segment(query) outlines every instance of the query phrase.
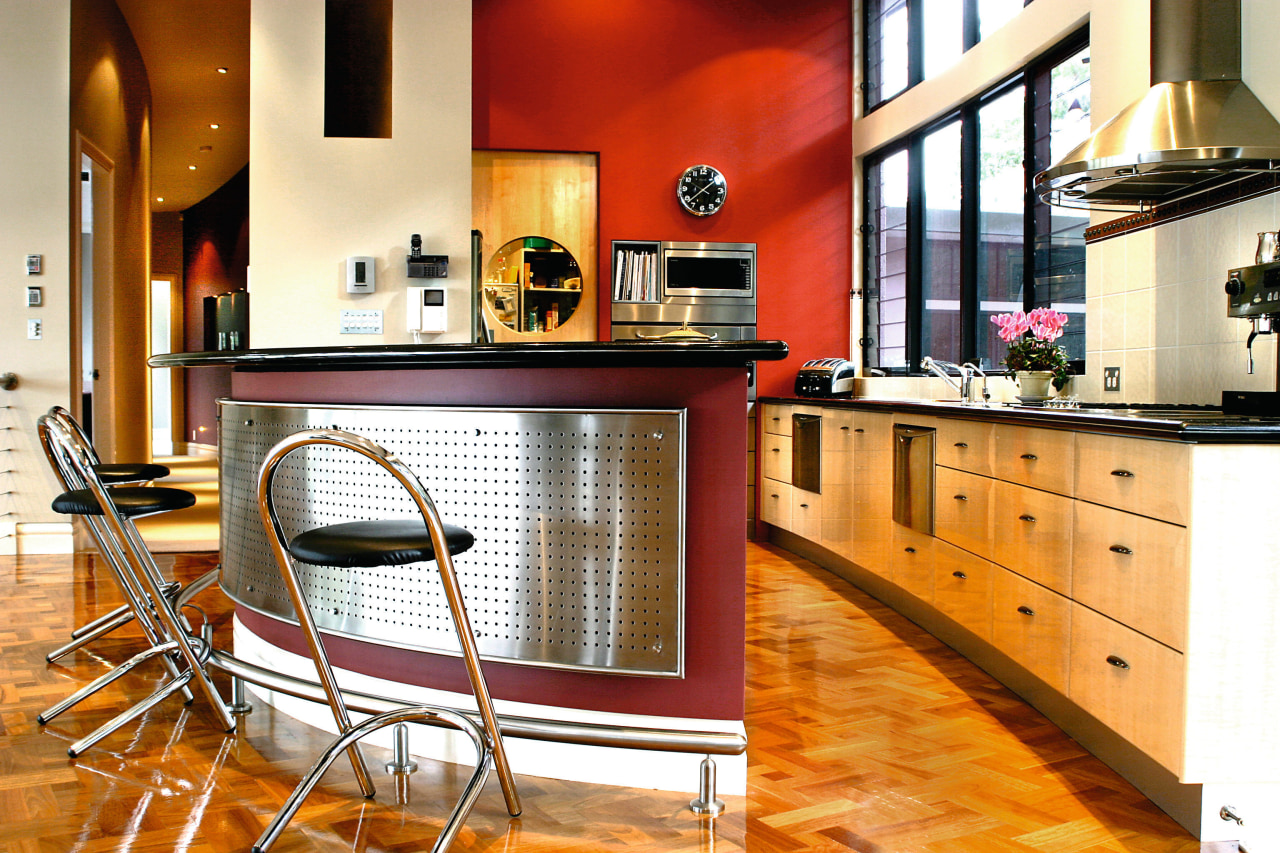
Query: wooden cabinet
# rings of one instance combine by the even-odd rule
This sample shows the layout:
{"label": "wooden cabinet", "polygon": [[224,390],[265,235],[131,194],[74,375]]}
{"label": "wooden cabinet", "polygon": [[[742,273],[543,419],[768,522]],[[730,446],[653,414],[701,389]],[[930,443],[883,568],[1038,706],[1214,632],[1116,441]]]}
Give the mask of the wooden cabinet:
{"label": "wooden cabinet", "polygon": [[1072,611],[1069,696],[1085,710],[1164,766],[1176,772],[1181,771],[1184,718],[1185,672],[1183,655],[1081,604],[1073,604]]}
{"label": "wooden cabinet", "polygon": [[992,602],[992,641],[995,646],[1029,671],[1063,694],[1067,694],[1069,679],[1069,658],[1072,602],[1068,598],[1001,567],[994,567]]}
{"label": "wooden cabinet", "polygon": [[891,580],[895,584],[925,602],[933,602],[935,577],[934,552],[938,539],[893,522],[889,559]]}
{"label": "wooden cabinet", "polygon": [[1075,493],[1081,499],[1185,526],[1188,520],[1190,447],[1182,443],[1082,433],[1077,438],[1077,465]]}
{"label": "wooden cabinet", "polygon": [[791,529],[791,487],[789,483],[782,482],[775,479],[764,478],[760,493],[760,519],[768,523],[784,529]]}
{"label": "wooden cabinet", "polygon": [[803,538],[817,542],[821,540],[823,502],[820,494],[791,486],[791,509],[790,530]]}
{"label": "wooden cabinet", "polygon": [[1017,426],[997,423],[994,427],[993,472],[998,479],[1064,495],[1071,495],[1074,488],[1075,473],[1074,464],[1075,433],[1066,431]]}
{"label": "wooden cabinet", "polygon": [[776,480],[790,484],[792,477],[792,457],[790,436],[780,435],[766,432],[762,437],[760,450],[762,458],[761,463],[762,474],[766,478]]}
{"label": "wooden cabinet", "polygon": [[965,550],[940,541],[935,543],[933,555],[934,565],[934,604],[936,608],[964,626],[984,640],[990,640],[992,628],[992,583],[996,567],[988,561]]}
{"label": "wooden cabinet", "polygon": [[993,436],[994,426],[991,422],[964,419],[940,418],[937,422],[935,456],[936,464],[982,476],[992,477]]}
{"label": "wooden cabinet", "polygon": [[791,415],[794,407],[788,405],[766,404],[761,407],[761,414],[760,419],[764,433],[785,436],[790,436],[792,431],[792,424]]}
{"label": "wooden cabinet", "polygon": [[992,534],[994,481],[989,478],[941,466],[936,467],[935,493],[935,536],[983,557],[992,557]]}
{"label": "wooden cabinet", "polygon": [[1061,495],[998,480],[995,487],[993,559],[998,563],[1062,594],[1069,595],[1071,591],[1072,543],[1074,501]]}

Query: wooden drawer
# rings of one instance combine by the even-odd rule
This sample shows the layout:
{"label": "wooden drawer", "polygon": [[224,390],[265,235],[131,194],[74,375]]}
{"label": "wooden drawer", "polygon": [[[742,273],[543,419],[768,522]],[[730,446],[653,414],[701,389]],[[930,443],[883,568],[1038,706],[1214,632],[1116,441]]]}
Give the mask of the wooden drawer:
{"label": "wooden drawer", "polygon": [[1077,439],[1076,496],[1085,500],[1182,525],[1188,524],[1190,447],[1182,443],[1081,433]]}
{"label": "wooden drawer", "polygon": [[1183,744],[1185,669],[1181,654],[1076,602],[1072,607],[1070,682],[1069,697],[1085,710],[1175,774],[1180,773]]}
{"label": "wooden drawer", "polygon": [[1067,598],[1000,567],[995,567],[992,598],[992,642],[995,647],[1052,687],[1065,695],[1069,685],[1069,658],[1072,602]]}
{"label": "wooden drawer", "polygon": [[1073,550],[1072,595],[1074,599],[1175,649],[1185,650],[1188,610],[1187,530],[1179,526],[1077,501]]}
{"label": "wooden drawer", "polygon": [[885,453],[891,453],[893,445],[892,434],[893,417],[890,413],[877,412],[855,411],[853,430],[854,448],[856,452],[873,451]]}
{"label": "wooden drawer", "polygon": [[762,426],[762,431],[767,434],[772,434],[790,436],[792,432],[792,422],[791,417],[794,407],[788,405],[766,404],[761,407],[760,419]]}
{"label": "wooden drawer", "polygon": [[933,537],[891,522],[893,530],[889,557],[891,582],[930,604],[934,598],[934,548],[937,540]]}
{"label": "wooden drawer", "polygon": [[945,467],[939,466],[935,470],[935,535],[939,538],[987,558],[993,557],[992,548],[993,497],[995,480]]}
{"label": "wooden drawer", "polygon": [[994,565],[989,561],[940,540],[934,546],[935,583],[934,588],[934,606],[985,640],[990,640],[992,624],[991,596]]}
{"label": "wooden drawer", "polygon": [[791,530],[791,494],[792,488],[790,484],[776,480],[765,478],[760,488],[760,516],[761,520],[786,530]]}
{"label": "wooden drawer", "polygon": [[1074,487],[1074,454],[1076,434],[1072,432],[996,424],[993,429],[994,441],[993,468],[996,478],[1064,495],[1072,495]]}
{"label": "wooden drawer", "polygon": [[889,518],[878,518],[854,516],[851,522],[851,540],[849,546],[848,559],[868,570],[884,578],[892,578],[892,530],[895,525]]}
{"label": "wooden drawer", "polygon": [[940,418],[937,423],[937,432],[935,446],[935,460],[937,464],[985,476],[992,476],[993,423],[980,421]]}
{"label": "wooden drawer", "polygon": [[816,493],[793,487],[791,491],[791,531],[797,535],[816,543],[821,541],[822,527],[822,496]]}
{"label": "wooden drawer", "polygon": [[792,478],[792,437],[768,433],[762,436],[761,459],[761,469],[764,477],[786,483],[790,483]]}
{"label": "wooden drawer", "polygon": [[1065,595],[1071,594],[1072,540],[1074,524],[1074,501],[1061,495],[1003,482],[996,482],[994,502],[994,560],[1001,565]]}
{"label": "wooden drawer", "polygon": [[840,453],[849,454],[854,450],[855,424],[855,413],[851,410],[828,408],[822,412],[822,447],[824,456],[829,453]]}

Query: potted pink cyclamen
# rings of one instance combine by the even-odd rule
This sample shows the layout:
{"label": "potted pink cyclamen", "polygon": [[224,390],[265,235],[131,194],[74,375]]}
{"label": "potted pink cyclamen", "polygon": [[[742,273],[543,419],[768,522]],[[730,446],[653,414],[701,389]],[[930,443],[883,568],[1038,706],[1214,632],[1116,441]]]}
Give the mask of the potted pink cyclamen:
{"label": "potted pink cyclamen", "polygon": [[1000,338],[1008,344],[1008,351],[1003,363],[1016,374],[1022,398],[1047,398],[1050,394],[1049,386],[1059,390],[1063,388],[1068,378],[1068,359],[1065,351],[1054,343],[1063,333],[1063,328],[1068,320],[1068,315],[1048,308],[1037,308],[1029,312],[1006,313],[992,316],[991,321],[998,326]]}

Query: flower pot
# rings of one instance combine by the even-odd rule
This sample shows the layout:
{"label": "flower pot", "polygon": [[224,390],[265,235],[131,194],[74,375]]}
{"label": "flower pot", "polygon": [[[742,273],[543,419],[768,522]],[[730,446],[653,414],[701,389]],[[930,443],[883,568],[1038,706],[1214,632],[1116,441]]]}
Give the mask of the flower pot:
{"label": "flower pot", "polygon": [[1019,389],[1018,398],[1023,401],[1048,400],[1054,393],[1052,382],[1054,375],[1052,371],[1015,371]]}

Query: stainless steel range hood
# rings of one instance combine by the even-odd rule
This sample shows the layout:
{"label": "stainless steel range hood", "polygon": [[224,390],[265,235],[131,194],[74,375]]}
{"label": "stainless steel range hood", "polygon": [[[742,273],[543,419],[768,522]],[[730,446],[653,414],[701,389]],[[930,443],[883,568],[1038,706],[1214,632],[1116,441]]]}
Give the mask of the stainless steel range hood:
{"label": "stainless steel range hood", "polygon": [[1061,206],[1121,210],[1144,209],[1218,187],[1257,172],[1280,169],[1280,124],[1240,79],[1240,0],[1151,0],[1152,87],[1144,97],[1119,113],[1053,166],[1035,176],[1035,191],[1043,201]]}

